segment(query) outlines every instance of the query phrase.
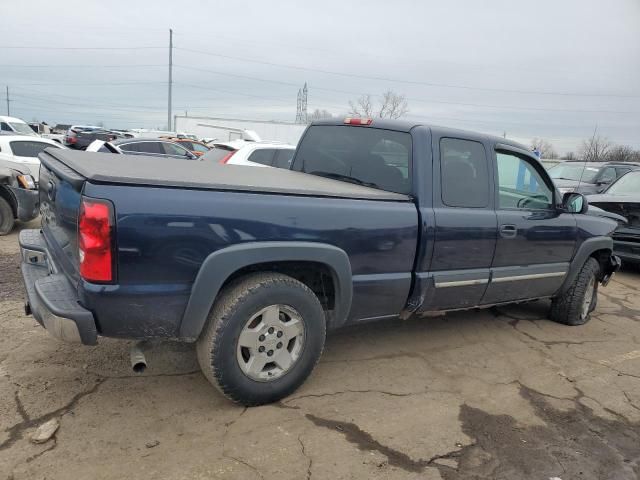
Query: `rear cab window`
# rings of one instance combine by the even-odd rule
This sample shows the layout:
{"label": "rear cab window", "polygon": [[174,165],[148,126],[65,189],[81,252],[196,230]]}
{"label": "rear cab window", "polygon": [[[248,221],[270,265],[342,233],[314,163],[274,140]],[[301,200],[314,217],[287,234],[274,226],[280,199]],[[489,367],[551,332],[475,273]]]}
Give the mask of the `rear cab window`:
{"label": "rear cab window", "polygon": [[303,172],[360,184],[396,193],[409,194],[411,190],[411,162],[412,142],[411,135],[406,132],[388,130],[370,127],[328,125],[312,125],[307,131],[298,148],[292,169]]}

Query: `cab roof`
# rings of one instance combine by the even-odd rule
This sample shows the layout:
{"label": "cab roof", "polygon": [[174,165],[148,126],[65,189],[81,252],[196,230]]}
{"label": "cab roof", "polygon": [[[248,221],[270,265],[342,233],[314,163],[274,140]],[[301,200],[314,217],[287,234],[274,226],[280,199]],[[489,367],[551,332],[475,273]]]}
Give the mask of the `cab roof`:
{"label": "cab roof", "polygon": [[[489,140],[502,145],[507,145],[529,152],[531,149],[520,143],[505,138],[487,134],[465,130],[433,125],[425,122],[404,120],[398,120],[379,118],[372,118],[372,122],[368,125],[364,126],[355,126],[352,128],[376,128],[410,133],[411,130],[418,127],[425,127],[431,130],[432,133],[442,136],[450,136],[454,137],[461,136],[465,138],[480,140]],[[310,125],[350,126],[345,123],[345,117],[314,121]]]}

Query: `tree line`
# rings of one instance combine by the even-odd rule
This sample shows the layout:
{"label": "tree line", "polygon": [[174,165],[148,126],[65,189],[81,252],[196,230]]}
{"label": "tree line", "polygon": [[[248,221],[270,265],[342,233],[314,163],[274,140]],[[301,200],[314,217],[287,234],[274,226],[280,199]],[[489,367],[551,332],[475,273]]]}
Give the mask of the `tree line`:
{"label": "tree line", "polygon": [[599,134],[596,129],[591,137],[582,141],[576,153],[572,151],[560,156],[550,142],[541,138],[534,138],[531,142],[532,149],[540,152],[540,157],[544,159],[557,159],[573,161],[598,162],[612,161],[621,162],[640,162],[640,150],[635,150],[630,146],[616,144],[604,136]]}

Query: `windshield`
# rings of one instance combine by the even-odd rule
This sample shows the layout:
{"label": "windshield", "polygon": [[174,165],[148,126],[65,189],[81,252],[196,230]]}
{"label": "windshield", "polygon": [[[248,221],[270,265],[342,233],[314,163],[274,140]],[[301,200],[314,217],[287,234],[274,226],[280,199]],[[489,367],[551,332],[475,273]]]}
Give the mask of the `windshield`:
{"label": "windshield", "polygon": [[8,123],[13,130],[19,133],[27,135],[36,136],[35,132],[27,124],[18,122],[8,122]]}
{"label": "windshield", "polygon": [[606,194],[617,195],[631,195],[640,193],[640,171],[635,171],[627,174],[622,177],[609,188],[606,192]]}
{"label": "windshield", "polygon": [[411,192],[410,175],[410,163],[412,146],[410,133],[368,127],[352,126],[318,125],[309,127],[299,146],[292,169],[303,172],[369,186],[397,193],[407,194]]}
{"label": "windshield", "polygon": [[549,169],[550,176],[554,179],[560,179],[578,181],[589,183],[594,183],[596,177],[600,168],[594,167],[585,167],[585,165],[581,163],[572,164],[562,163],[564,164],[559,164]]}

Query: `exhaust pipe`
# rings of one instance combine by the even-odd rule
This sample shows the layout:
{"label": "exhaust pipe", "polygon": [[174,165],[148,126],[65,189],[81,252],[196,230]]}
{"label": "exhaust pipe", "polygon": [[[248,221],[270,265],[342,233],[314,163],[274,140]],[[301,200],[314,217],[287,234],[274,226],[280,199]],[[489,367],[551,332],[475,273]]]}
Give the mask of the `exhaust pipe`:
{"label": "exhaust pipe", "polygon": [[147,367],[147,363],[145,355],[142,349],[142,343],[137,343],[131,347],[130,354],[130,360],[132,369],[136,373],[141,374],[145,371]]}

